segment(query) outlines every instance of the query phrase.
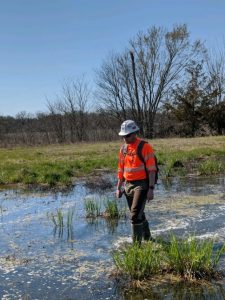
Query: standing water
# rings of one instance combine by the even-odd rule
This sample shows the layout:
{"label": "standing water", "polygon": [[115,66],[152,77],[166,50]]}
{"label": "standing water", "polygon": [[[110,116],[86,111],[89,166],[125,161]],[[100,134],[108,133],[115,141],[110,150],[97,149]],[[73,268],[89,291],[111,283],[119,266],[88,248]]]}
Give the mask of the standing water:
{"label": "standing water", "polygon": [[[74,187],[71,191],[54,193],[26,193],[16,190],[5,190],[0,192],[0,299],[7,299],[126,299],[225,299],[225,280],[203,287],[197,286],[161,284],[160,288],[153,284],[147,294],[124,293],[117,285],[112,275],[114,268],[111,252],[125,241],[130,241],[130,226],[129,217],[120,219],[116,222],[109,222],[101,217],[94,219],[86,219],[85,199],[94,199],[113,198],[115,192],[111,190],[99,191],[89,189],[81,183]],[[166,236],[172,232],[176,235],[181,237],[188,234],[195,234],[199,239],[214,238],[216,247],[225,242],[225,178],[198,178],[180,179],[174,178],[172,182],[161,182],[155,192],[155,199],[146,206],[146,213],[153,237]],[[63,226],[55,226],[54,221],[58,224],[57,212],[63,213]],[[118,203],[122,210],[127,205],[123,197]],[[225,257],[223,256],[219,265],[220,269],[225,270]],[[66,219],[71,216],[70,222]]]}

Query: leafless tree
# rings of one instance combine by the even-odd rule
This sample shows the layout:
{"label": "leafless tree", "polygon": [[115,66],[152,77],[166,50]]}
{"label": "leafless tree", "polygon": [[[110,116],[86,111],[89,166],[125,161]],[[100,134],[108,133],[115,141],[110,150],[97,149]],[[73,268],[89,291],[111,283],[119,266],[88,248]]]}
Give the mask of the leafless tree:
{"label": "leafless tree", "polygon": [[225,99],[225,53],[224,49],[218,49],[214,48],[214,49],[208,52],[207,51],[206,58],[207,66],[207,70],[210,76],[215,88],[218,92],[216,99],[216,103],[214,104],[218,104]]}
{"label": "leafless tree", "polygon": [[85,128],[87,125],[87,120],[85,114],[87,111],[90,92],[90,90],[87,83],[84,79],[84,77],[80,77],[82,78],[79,78],[75,81],[70,82],[70,84],[67,83],[64,87],[64,90],[66,113],[70,115],[71,117],[72,125],[71,123],[71,128],[73,126],[76,137],[79,141],[81,141],[85,139]]}
{"label": "leafless tree", "polygon": [[63,107],[61,102],[60,99],[54,100],[56,101],[51,101],[47,99],[47,107],[49,111],[50,115],[49,117],[51,120],[52,127],[54,132],[55,132],[57,138],[57,142],[60,143],[64,143],[66,140],[66,133],[65,122],[63,114]]}
{"label": "leafless tree", "polygon": [[59,138],[63,141],[66,139],[66,133],[68,130],[70,137],[70,142],[81,141],[85,139],[85,129],[87,125],[86,115],[88,104],[90,90],[83,76],[75,80],[67,80],[63,82],[61,94],[57,96],[57,100],[52,102],[47,101],[48,108],[51,114],[56,120],[55,128]]}
{"label": "leafless tree", "polygon": [[123,120],[129,117],[133,118],[138,122],[142,134],[147,137],[153,137],[153,129],[155,116],[161,102],[165,99],[168,92],[179,79],[182,73],[192,59],[198,55],[203,48],[200,42],[196,41],[192,45],[189,40],[189,35],[186,25],[175,25],[171,31],[165,29],[161,27],[152,27],[145,33],[139,33],[134,39],[130,41],[129,46],[123,54],[111,55],[109,59],[103,63],[101,68],[97,73],[97,83],[102,102],[105,108],[109,111],[119,120]]}

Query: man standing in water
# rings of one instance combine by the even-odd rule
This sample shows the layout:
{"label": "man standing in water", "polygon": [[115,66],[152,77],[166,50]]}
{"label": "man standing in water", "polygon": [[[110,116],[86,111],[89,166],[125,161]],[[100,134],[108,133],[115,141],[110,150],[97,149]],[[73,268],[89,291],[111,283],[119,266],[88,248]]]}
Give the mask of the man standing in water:
{"label": "man standing in water", "polygon": [[[157,171],[155,163],[154,153],[151,145],[147,142],[143,143],[140,138],[136,137],[139,130],[139,128],[135,122],[131,120],[127,120],[122,123],[119,135],[123,137],[125,143],[122,146],[119,152],[118,173],[118,180],[116,194],[117,199],[121,197],[124,184],[125,182],[125,194],[130,211],[132,230],[132,237],[134,242],[136,241],[141,245],[142,237],[146,240],[150,240],[152,239],[149,227],[149,223],[146,219],[144,210],[147,199],[148,202],[154,198],[154,191],[156,171]],[[143,159],[141,159],[138,151],[141,151],[141,155]],[[138,146],[142,144],[142,147]]]}

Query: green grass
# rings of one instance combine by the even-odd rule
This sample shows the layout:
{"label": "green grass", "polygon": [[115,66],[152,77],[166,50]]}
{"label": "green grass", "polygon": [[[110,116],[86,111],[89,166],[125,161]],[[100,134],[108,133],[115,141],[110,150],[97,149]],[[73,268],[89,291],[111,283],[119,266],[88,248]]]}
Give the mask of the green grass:
{"label": "green grass", "polygon": [[125,217],[126,213],[126,208],[124,207],[118,207],[118,200],[114,199],[110,199],[106,198],[108,199],[104,199],[103,203],[105,208],[104,215],[106,217],[110,219],[118,219],[124,217]]}
{"label": "green grass", "polygon": [[159,274],[174,274],[179,277],[188,280],[202,279],[209,280],[222,275],[217,269],[218,263],[221,257],[225,252],[225,244],[215,251],[214,250],[215,246],[213,241],[209,240],[199,241],[193,236],[188,238],[180,239],[173,235],[172,234],[168,242],[159,241],[156,243],[150,242],[144,243],[140,246],[136,244],[129,246],[122,250],[113,251],[112,257],[117,268],[124,276],[128,276],[132,280],[140,280],[151,279],[152,276]]}
{"label": "green grass", "polygon": [[168,261],[169,269],[174,273],[188,279],[207,279],[213,278],[216,273],[216,269],[220,258],[223,253],[225,253],[225,244],[219,249],[214,253],[214,243],[212,240],[208,240],[198,241],[195,237],[191,237],[181,240],[179,240],[176,236],[172,235],[170,241],[169,246],[166,246],[165,250]]}
{"label": "green grass", "polygon": [[[67,186],[72,184],[76,178],[93,175],[102,170],[116,172],[117,166],[118,151],[122,143],[121,141],[108,143],[82,143],[71,145],[53,145],[42,147],[35,147],[23,148],[17,147],[8,149],[0,148],[0,185],[22,184],[23,185],[46,185],[50,187],[58,186],[62,185]],[[160,177],[167,177],[179,174],[184,175],[190,173],[208,175],[224,173],[225,149],[225,136],[218,137],[167,139],[158,139],[150,141],[154,148],[159,162],[160,172]],[[216,165],[210,161],[218,162]]]}
{"label": "green grass", "polygon": [[211,159],[209,159],[203,162],[198,166],[198,170],[201,175],[214,175],[220,173],[222,173],[225,169],[225,162],[215,160]]}
{"label": "green grass", "polygon": [[129,276],[133,280],[140,280],[151,277],[154,275],[162,273],[163,267],[163,251],[149,242],[150,243],[145,243],[143,247],[140,247],[138,243],[130,246],[121,251],[115,251],[113,254],[113,259],[116,266],[122,273]]}
{"label": "green grass", "polygon": [[[110,219],[115,220],[113,219],[118,219],[126,216],[126,207],[125,205],[122,207],[121,201],[119,202],[115,199],[113,199],[102,197],[98,197],[100,198],[86,198],[84,202],[85,209],[87,218],[96,218],[100,216],[105,218],[109,220]],[[119,206],[118,203],[120,204]]]}
{"label": "green grass", "polygon": [[[47,214],[49,215],[48,216],[54,225],[56,227],[63,228],[65,225],[68,228],[70,228],[72,225],[74,214],[75,209],[68,211],[66,216],[63,214],[62,209],[57,209],[56,213]],[[66,218],[66,223],[65,221]]]}
{"label": "green grass", "polygon": [[92,199],[85,199],[84,206],[85,204],[86,217],[89,218],[95,218],[101,215],[101,202],[98,201],[100,200]]}

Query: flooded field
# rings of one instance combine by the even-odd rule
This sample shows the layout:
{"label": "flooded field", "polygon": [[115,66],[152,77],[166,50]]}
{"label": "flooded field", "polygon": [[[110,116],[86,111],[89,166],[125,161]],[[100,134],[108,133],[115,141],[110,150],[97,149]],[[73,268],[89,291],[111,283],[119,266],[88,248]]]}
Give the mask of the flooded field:
{"label": "flooded field", "polygon": [[[88,188],[84,183],[80,182],[71,191],[52,193],[36,192],[28,193],[18,190],[0,190],[0,299],[7,299],[130,299],[134,300],[145,299],[225,299],[225,280],[208,285],[195,287],[185,284],[153,283],[147,294],[139,294],[125,293],[119,289],[112,273],[114,267],[111,255],[111,251],[126,241],[130,241],[130,225],[128,213],[126,218],[122,218],[116,222],[108,222],[103,218],[87,219],[84,204],[86,198],[114,198],[114,190],[109,188],[102,191]],[[225,242],[225,177],[221,178],[203,178],[175,179],[171,182],[160,182],[155,192],[155,199],[146,208],[146,214],[151,226],[152,236],[166,236],[171,232],[179,236],[190,233],[195,235],[199,238],[213,238],[217,247]],[[56,228],[51,216],[56,214],[57,210],[62,211],[64,218],[64,226]],[[223,257],[219,265],[220,269],[225,270],[225,257]],[[66,221],[70,212],[74,212],[70,226]],[[119,203],[122,209],[126,206],[125,199],[121,199]]]}

